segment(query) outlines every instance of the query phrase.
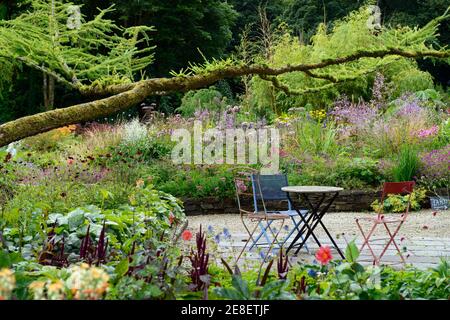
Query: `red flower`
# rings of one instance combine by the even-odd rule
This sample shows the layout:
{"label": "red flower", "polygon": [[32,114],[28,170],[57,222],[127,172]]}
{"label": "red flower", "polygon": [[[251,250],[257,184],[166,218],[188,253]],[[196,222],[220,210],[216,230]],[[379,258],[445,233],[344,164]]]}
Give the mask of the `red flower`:
{"label": "red flower", "polygon": [[331,261],[333,257],[332,258],[331,250],[329,246],[321,246],[317,252],[316,253],[315,257],[322,265],[326,265],[327,264]]}
{"label": "red flower", "polygon": [[69,158],[67,161],[68,166],[69,165],[72,165],[74,163],[74,159],[73,158]]}
{"label": "red flower", "polygon": [[181,236],[183,240],[188,241],[192,239],[192,234],[189,230],[185,230],[185,232],[184,230]]}

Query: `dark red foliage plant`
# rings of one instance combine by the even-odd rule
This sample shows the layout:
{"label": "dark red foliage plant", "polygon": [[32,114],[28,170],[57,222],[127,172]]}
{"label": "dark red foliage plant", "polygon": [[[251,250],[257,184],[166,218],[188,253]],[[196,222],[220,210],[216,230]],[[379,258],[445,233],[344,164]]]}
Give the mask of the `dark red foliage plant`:
{"label": "dark red foliage plant", "polygon": [[283,254],[283,250],[281,248],[279,255],[278,261],[277,264],[278,278],[281,280],[286,280],[289,270],[289,261],[288,256]]}
{"label": "dark red foliage plant", "polygon": [[198,291],[205,290],[205,295],[207,294],[207,290],[209,286],[210,278],[208,271],[209,255],[206,250],[206,237],[204,231],[203,233],[201,225],[198,233],[196,233],[196,246],[195,250],[191,248],[191,253],[189,257],[192,267],[190,274],[191,279],[192,283],[190,286],[191,290]]}
{"label": "dark red foliage plant", "polygon": [[99,265],[106,262],[106,255],[108,247],[108,240],[106,237],[106,222],[104,222],[99,238],[97,245],[94,244],[90,236],[90,225],[88,225],[87,231],[85,237],[82,239],[80,247],[80,259],[90,265],[94,264],[98,266]]}

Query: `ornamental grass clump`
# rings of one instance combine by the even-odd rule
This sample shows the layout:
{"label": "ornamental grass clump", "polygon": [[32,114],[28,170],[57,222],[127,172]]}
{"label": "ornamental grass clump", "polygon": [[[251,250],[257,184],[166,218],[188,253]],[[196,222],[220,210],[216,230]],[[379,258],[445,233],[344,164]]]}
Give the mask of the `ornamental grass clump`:
{"label": "ornamental grass clump", "polygon": [[408,144],[403,145],[397,158],[397,163],[393,169],[393,175],[395,182],[410,181],[415,177],[419,167],[419,159],[417,150],[415,146]]}

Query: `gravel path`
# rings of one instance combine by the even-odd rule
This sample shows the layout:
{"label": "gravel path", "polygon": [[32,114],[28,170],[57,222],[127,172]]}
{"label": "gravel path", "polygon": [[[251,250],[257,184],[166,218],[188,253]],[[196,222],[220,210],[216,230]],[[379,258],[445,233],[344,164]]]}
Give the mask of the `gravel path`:
{"label": "gravel path", "polygon": [[[410,213],[405,224],[400,231],[399,236],[409,238],[425,237],[450,238],[450,210],[440,211],[434,215],[432,210],[422,210],[424,211]],[[198,230],[199,226],[203,225],[205,230],[207,226],[212,226],[215,232],[221,232],[223,228],[227,228],[231,234],[239,235],[246,233],[238,214],[222,214],[220,215],[192,216],[188,217],[189,225],[189,229],[193,231]],[[329,230],[332,235],[342,234],[343,233],[350,238],[354,236],[361,237],[360,233],[355,222],[355,218],[360,217],[369,217],[374,215],[374,213],[357,213],[345,212],[343,213],[327,213],[323,219],[324,224]],[[317,232],[319,236],[325,236],[325,234],[319,225]],[[385,214],[386,217],[399,217],[399,214]]]}

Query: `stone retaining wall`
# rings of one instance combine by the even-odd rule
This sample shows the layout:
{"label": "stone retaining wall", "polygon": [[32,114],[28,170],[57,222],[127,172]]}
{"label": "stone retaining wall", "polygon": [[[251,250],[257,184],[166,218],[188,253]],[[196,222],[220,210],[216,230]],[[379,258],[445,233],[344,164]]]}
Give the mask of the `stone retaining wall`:
{"label": "stone retaining wall", "polygon": [[[227,214],[238,213],[238,207],[235,199],[202,198],[204,199],[184,199],[185,211],[187,215]],[[371,210],[370,205],[376,199],[380,197],[380,193],[367,191],[342,191],[334,202],[329,211],[338,212],[344,212],[342,211],[353,212],[367,211]],[[280,202],[270,202],[270,208],[276,210],[286,210],[286,203]],[[245,198],[242,202],[243,207],[248,209],[253,210],[253,198]],[[303,206],[303,203],[294,198],[294,200],[298,205]],[[315,201],[314,197],[319,197],[317,196],[310,196],[311,200]]]}
{"label": "stone retaining wall", "polygon": [[[329,211],[334,212],[357,212],[372,211],[371,204],[375,199],[379,199],[382,192],[354,190],[350,190],[341,192],[334,202]],[[204,199],[184,199],[185,211],[187,215],[229,214],[238,214],[238,207],[235,199],[202,198]],[[270,209],[279,210],[286,210],[286,203],[280,202],[270,203]],[[252,211],[253,209],[253,198],[247,198],[242,201],[243,207]],[[422,206],[429,209],[430,205],[428,198]],[[305,207],[301,202],[294,199],[301,207]],[[313,195],[310,200],[315,200]]]}

